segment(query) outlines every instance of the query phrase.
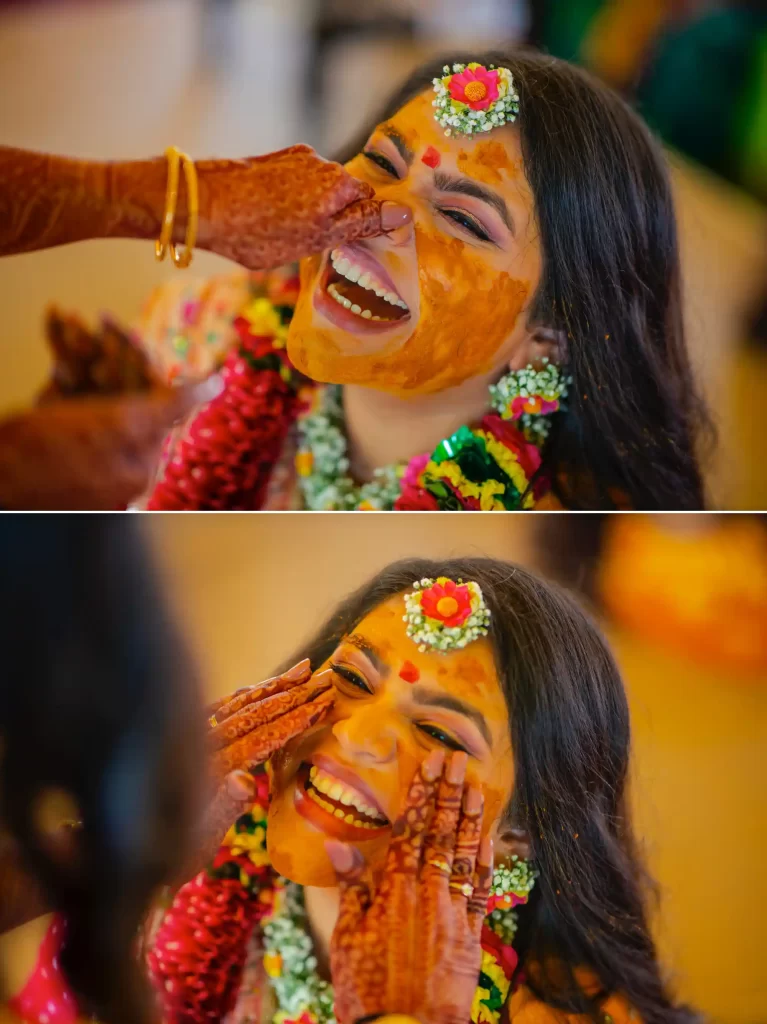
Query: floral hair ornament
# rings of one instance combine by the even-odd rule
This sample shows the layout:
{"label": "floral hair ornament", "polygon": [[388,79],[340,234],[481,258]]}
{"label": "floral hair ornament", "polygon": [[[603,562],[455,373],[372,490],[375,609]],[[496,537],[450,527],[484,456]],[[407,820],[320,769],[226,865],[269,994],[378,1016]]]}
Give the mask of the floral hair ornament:
{"label": "floral hair ornament", "polygon": [[490,613],[478,584],[474,582],[455,581],[445,577],[440,577],[435,580],[426,578],[413,583],[413,591],[405,595],[406,614],[402,617],[406,624],[406,634],[417,644],[420,651],[424,652],[430,648],[441,653],[463,648],[475,640],[486,635],[489,631]]}
{"label": "floral hair ornament", "polygon": [[511,71],[506,68],[486,67],[477,63],[459,64],[444,65],[444,77],[432,80],[437,97],[433,102],[436,120],[444,129],[447,136],[454,134],[469,135],[485,132],[515,120],[519,110],[519,97],[515,90]]}

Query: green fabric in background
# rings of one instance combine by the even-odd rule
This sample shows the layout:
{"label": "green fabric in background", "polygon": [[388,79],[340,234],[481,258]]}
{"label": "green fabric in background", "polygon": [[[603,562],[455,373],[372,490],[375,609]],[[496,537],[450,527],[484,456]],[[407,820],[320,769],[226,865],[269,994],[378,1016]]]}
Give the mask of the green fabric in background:
{"label": "green fabric in background", "polygon": [[[670,145],[730,181],[763,198],[767,198],[767,10],[756,10],[757,4],[748,9],[741,5],[723,6],[682,23],[671,23],[656,41],[648,56],[633,100],[649,124]],[[558,0],[549,3],[540,19],[542,47],[555,56],[580,63],[595,17],[610,0]]]}

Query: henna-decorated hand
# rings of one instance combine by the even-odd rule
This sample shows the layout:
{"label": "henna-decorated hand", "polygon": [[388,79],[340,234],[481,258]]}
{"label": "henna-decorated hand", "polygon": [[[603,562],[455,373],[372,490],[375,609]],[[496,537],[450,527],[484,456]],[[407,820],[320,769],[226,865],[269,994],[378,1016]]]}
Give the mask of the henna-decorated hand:
{"label": "henna-decorated hand", "polygon": [[436,750],[425,760],[412,783],[402,815],[394,825],[382,879],[374,892],[371,875],[358,849],[335,841],[326,841],[326,849],[336,869],[341,893],[340,914],[331,940],[330,961],[336,1001],[335,1012],[340,1024],[348,1024],[368,1016],[397,1013],[408,1014],[427,1024],[468,1024],[481,962],[480,935],[492,878],[492,840],[481,838],[483,799],[480,789],[464,785],[467,755],[456,752],[443,774],[444,753]]}
{"label": "henna-decorated hand", "polygon": [[28,510],[115,510],[124,508],[146,490],[158,463],[164,438],[173,424],[220,393],[220,380],[211,377],[203,383],[183,388],[161,388],[111,397],[92,396],[54,401],[0,420],[0,508],[13,511]]}
{"label": "henna-decorated hand", "polygon": [[[410,221],[412,212],[405,206],[375,201],[373,187],[354,178],[341,165],[321,159],[309,146],[299,145],[271,154],[238,160],[197,160],[199,188],[199,231],[196,245],[232,259],[251,270],[269,269],[346,242],[391,231]],[[32,251],[92,238],[156,239],[160,233],[166,202],[167,164],[165,157],[142,161],[108,162],[77,160],[0,145],[0,256]],[[173,241],[183,244],[188,210],[186,188],[182,185],[179,194]]]}
{"label": "henna-decorated hand", "polygon": [[242,689],[230,697],[216,703],[209,708],[210,720],[209,744],[213,754],[213,772],[215,777],[221,779],[233,770],[252,768],[265,762],[289,741],[322,720],[331,708],[334,698],[329,673],[323,672],[312,677],[309,660],[305,659],[285,673],[255,686]]}
{"label": "henna-decorated hand", "polygon": [[361,238],[374,236],[401,226],[410,221],[411,213],[406,207],[375,201],[372,187],[349,174],[341,165],[321,159],[309,146],[297,145],[272,154],[239,160],[198,161],[201,191],[200,246],[233,260],[251,270],[268,269]]}

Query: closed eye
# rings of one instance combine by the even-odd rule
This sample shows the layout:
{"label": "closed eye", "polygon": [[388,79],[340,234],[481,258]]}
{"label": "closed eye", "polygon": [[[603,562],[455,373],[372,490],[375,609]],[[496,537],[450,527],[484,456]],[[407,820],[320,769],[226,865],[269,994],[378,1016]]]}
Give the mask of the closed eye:
{"label": "closed eye", "polygon": [[463,211],[452,209],[437,207],[437,211],[443,216],[449,219],[471,233],[476,237],[484,241],[493,241],[490,237],[478,223],[471,217]]}
{"label": "closed eye", "polygon": [[400,177],[394,165],[384,155],[372,150],[365,150],[362,155],[387,173],[399,181]]}
{"label": "closed eye", "polygon": [[372,691],[361,675],[346,667],[331,663],[330,666],[334,673],[346,681],[350,684],[363,691],[370,694]]}
{"label": "closed eye", "polygon": [[444,745],[449,749],[456,751],[461,751],[471,753],[461,743],[438,727],[430,725],[416,724],[418,729]]}

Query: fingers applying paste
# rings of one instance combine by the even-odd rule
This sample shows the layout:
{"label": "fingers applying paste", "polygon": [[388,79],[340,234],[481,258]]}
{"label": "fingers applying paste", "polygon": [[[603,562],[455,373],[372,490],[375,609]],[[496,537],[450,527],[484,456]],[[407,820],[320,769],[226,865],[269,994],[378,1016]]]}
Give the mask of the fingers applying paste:
{"label": "fingers applying paste", "polygon": [[271,678],[253,686],[244,687],[208,707],[209,720],[216,719],[210,723],[214,728],[219,724],[249,705],[256,703],[277,693],[284,692],[306,681],[311,674],[311,667],[309,659],[304,659],[285,673],[279,676]]}
{"label": "fingers applying paste", "polygon": [[233,770],[244,768],[251,768],[263,763],[288,742],[306,730],[315,726],[326,717],[335,700],[335,693],[329,689],[321,693],[319,697],[285,714],[268,724],[268,728],[255,730],[216,752],[213,757],[212,768],[215,778],[221,778]]}
{"label": "fingers applying paste", "polygon": [[467,910],[469,926],[476,940],[479,940],[487,910],[487,903],[490,895],[493,873],[493,863],[494,859],[493,840],[487,835],[481,841],[477,858],[476,880],[473,893],[468,902]]}
{"label": "fingers applying paste", "polygon": [[249,704],[211,729],[208,738],[211,749],[216,750],[231,744],[247,734],[260,729],[296,708],[311,701],[330,689],[330,683],[319,683],[314,679],[310,679],[305,683],[298,685],[286,691],[278,692]]}
{"label": "fingers applying paste", "polygon": [[478,852],[481,840],[481,832],[484,800],[480,788],[470,787],[465,791],[455,842],[455,848],[450,886],[452,893],[460,898],[469,898],[472,889]]}
{"label": "fingers applying paste", "polygon": [[464,779],[468,759],[466,753],[456,751],[451,758],[439,782],[436,798],[435,811],[426,834],[423,861],[423,874],[436,874],[446,880],[449,876],[452,868],[456,844],[456,839],[464,791]]}

